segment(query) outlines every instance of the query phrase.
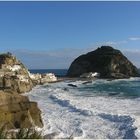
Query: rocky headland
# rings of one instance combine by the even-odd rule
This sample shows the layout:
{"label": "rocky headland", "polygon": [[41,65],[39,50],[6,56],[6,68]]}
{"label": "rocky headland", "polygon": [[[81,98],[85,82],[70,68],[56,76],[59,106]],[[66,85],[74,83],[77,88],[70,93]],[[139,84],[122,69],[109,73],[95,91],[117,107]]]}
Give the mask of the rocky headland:
{"label": "rocky headland", "polygon": [[29,101],[28,97],[20,95],[23,93],[30,91],[35,86],[39,84],[44,84],[44,83],[57,81],[57,79],[54,74],[48,73],[50,74],[42,74],[44,75],[38,74],[31,74],[25,66],[14,56],[10,53],[6,53],[4,54],[0,54],[0,126],[4,125],[7,129],[24,128],[29,128],[33,126],[43,127],[43,123],[41,117],[41,112],[37,105],[37,103]]}
{"label": "rocky headland", "polygon": [[42,127],[43,125],[43,123],[41,117],[41,112],[38,107],[37,104],[37,103],[29,101],[28,97],[16,94],[12,94],[8,92],[6,92],[0,91],[0,126],[3,127],[3,126],[7,129],[25,128],[30,128],[35,126]]}
{"label": "rocky headland", "polygon": [[112,47],[108,46],[103,46],[101,47],[96,49],[96,50],[80,56],[73,61],[69,69],[68,70],[67,76],[70,77],[79,77],[84,74],[86,73],[87,74],[91,72],[94,73],[98,73],[100,74],[100,78],[108,78],[119,79],[124,78],[135,77],[139,76],[139,74],[138,69],[127,59],[128,58],[124,56],[121,51],[117,50]]}

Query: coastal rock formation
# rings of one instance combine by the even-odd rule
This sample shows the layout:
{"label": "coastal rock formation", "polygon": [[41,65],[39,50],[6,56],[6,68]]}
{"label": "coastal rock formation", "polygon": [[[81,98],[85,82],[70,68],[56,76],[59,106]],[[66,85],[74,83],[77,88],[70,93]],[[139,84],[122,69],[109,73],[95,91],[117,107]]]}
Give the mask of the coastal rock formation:
{"label": "coastal rock formation", "polygon": [[3,125],[8,129],[23,128],[30,128],[32,126],[37,126],[42,127],[43,125],[40,114],[41,113],[37,106],[37,103],[33,102],[30,102],[26,96],[16,95],[8,93],[1,91],[0,92],[0,126],[4,126]]}
{"label": "coastal rock formation", "polygon": [[32,89],[33,85],[31,78],[29,76],[29,72],[25,66],[18,60],[17,60],[15,56],[14,57],[11,53],[7,53],[5,54],[1,54],[0,57],[0,87],[1,89],[5,89],[7,91],[14,91],[18,93],[22,93],[30,91]]}
{"label": "coastal rock formation", "polygon": [[7,129],[20,128],[29,128],[33,126],[37,126],[42,127],[43,125],[41,117],[41,112],[37,106],[37,103],[29,101],[28,97],[19,95],[21,93],[27,92],[31,90],[33,88],[33,84],[32,80],[29,75],[29,72],[23,64],[18,60],[11,53],[7,53],[5,54],[1,54],[0,57],[0,126],[6,125]]}
{"label": "coastal rock formation", "polygon": [[80,74],[80,78],[96,78],[100,77],[100,74],[96,72],[95,73],[89,72],[90,73],[85,73],[81,75]]}
{"label": "coastal rock formation", "polygon": [[68,71],[67,76],[72,77],[78,77],[83,74],[85,73],[92,72],[96,72],[100,73],[100,77],[103,78],[126,78],[139,76],[138,71],[138,70],[121,52],[121,51],[115,49],[109,46],[103,46],[100,48],[96,49],[96,50],[80,56],[73,61]]}
{"label": "coastal rock formation", "polygon": [[47,83],[56,82],[57,81],[57,77],[52,73],[38,74],[32,74],[30,73],[29,75],[32,80],[34,85],[43,84]]}
{"label": "coastal rock formation", "polygon": [[42,74],[41,83],[42,84],[46,83],[55,82],[57,81],[57,77],[52,73],[48,73],[46,74]]}

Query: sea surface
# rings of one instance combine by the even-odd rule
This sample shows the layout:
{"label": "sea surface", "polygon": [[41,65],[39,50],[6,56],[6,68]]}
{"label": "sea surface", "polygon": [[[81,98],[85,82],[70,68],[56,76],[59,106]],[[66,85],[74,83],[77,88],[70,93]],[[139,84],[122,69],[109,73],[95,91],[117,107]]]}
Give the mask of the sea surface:
{"label": "sea surface", "polygon": [[39,74],[48,73],[53,73],[57,76],[60,77],[64,77],[66,75],[67,71],[67,69],[30,69],[29,71],[32,73],[41,73]]}
{"label": "sea surface", "polygon": [[[83,84],[86,81],[75,81],[69,80],[62,82],[55,83],[43,85],[35,87],[32,91],[26,94],[32,101],[37,101],[38,105],[42,112],[42,117],[44,124],[44,126],[42,130],[44,135],[53,133],[56,135],[55,138],[70,138],[68,137],[78,138],[113,139],[133,139],[140,138],[140,78],[129,78],[131,79],[113,80],[114,81],[100,79],[92,81],[91,83]],[[72,87],[67,84],[72,84],[78,87]]]}

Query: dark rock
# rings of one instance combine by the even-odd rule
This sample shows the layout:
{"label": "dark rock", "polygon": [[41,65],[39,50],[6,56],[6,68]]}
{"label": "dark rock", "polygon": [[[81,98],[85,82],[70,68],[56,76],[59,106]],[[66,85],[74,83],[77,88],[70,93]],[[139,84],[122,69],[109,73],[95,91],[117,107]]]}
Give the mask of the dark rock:
{"label": "dark rock", "polygon": [[109,93],[109,96],[113,96],[118,95],[121,93],[115,92],[113,93]]}
{"label": "dark rock", "polygon": [[53,132],[44,136],[45,139],[54,139],[55,137],[56,136],[60,134],[56,132]]}
{"label": "dark rock", "polygon": [[67,88],[62,89],[65,91],[69,91],[69,89]]}
{"label": "dark rock", "polygon": [[87,81],[85,82],[81,83],[83,84],[88,84],[93,82],[91,81]]}
{"label": "dark rock", "polygon": [[68,84],[68,86],[74,87],[78,87],[76,85],[72,84]]}
{"label": "dark rock", "polygon": [[67,76],[72,77],[78,77],[82,74],[90,72],[96,72],[100,73],[100,77],[103,78],[126,78],[139,76],[138,71],[138,69],[123,55],[120,51],[113,48],[109,46],[103,46],[100,48],[96,49],[96,50],[80,56],[73,61],[68,71]]}

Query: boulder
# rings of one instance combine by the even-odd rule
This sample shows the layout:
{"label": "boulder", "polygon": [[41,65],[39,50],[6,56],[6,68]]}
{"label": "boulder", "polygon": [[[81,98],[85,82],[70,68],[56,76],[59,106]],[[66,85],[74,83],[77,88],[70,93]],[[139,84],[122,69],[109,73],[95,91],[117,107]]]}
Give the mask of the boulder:
{"label": "boulder", "polygon": [[103,78],[124,78],[135,77],[139,76],[138,70],[121,52],[121,51],[115,49],[109,46],[103,46],[100,48],[96,49],[96,50],[80,56],[73,61],[69,69],[68,70],[67,76],[70,77],[78,77],[83,74],[85,73],[94,72],[100,73],[100,77]]}
{"label": "boulder", "polygon": [[4,126],[3,125],[8,129],[23,128],[29,128],[33,126],[35,126],[42,127],[43,125],[41,118],[41,111],[38,109],[37,104],[37,103],[29,101],[28,97],[19,95],[17,94],[12,94],[1,91],[0,92],[0,126]]}
{"label": "boulder", "polygon": [[42,84],[46,83],[55,82],[57,81],[57,77],[52,73],[45,73],[47,74],[42,74],[41,83]]}

